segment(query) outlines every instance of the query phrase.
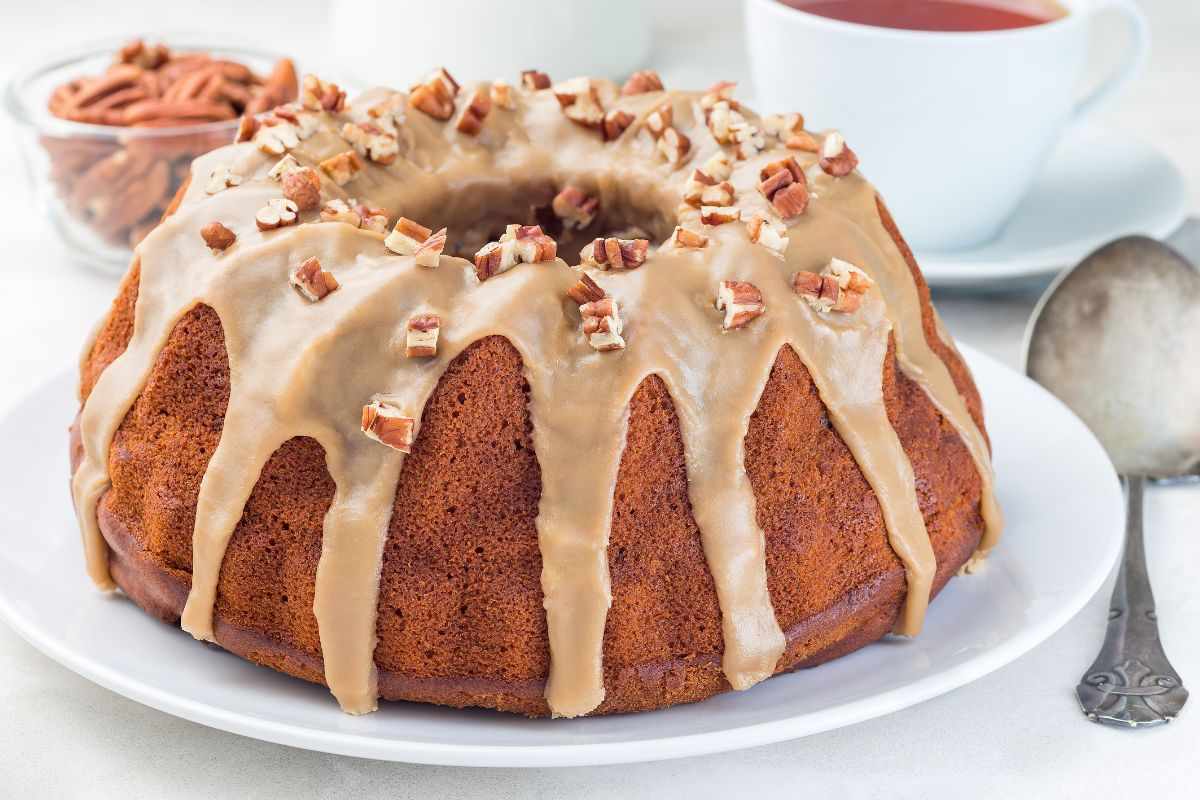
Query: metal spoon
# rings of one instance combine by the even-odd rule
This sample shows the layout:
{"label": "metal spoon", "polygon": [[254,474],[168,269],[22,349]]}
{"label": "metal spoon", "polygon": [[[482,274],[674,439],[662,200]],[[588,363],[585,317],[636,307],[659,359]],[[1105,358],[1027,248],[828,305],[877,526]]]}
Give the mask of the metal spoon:
{"label": "metal spoon", "polygon": [[1189,695],[1163,652],[1145,559],[1142,529],[1143,493],[1147,478],[1177,478],[1195,472],[1200,465],[1200,272],[1174,250],[1152,239],[1134,235],[1106,245],[1058,278],[1047,290],[1033,313],[1026,337],[1025,372],[1063,400],[1096,434],[1127,483],[1128,499],[1125,552],[1112,597],[1105,645],[1075,690],[1083,712],[1093,721],[1128,727],[1151,726],[1174,720]]}

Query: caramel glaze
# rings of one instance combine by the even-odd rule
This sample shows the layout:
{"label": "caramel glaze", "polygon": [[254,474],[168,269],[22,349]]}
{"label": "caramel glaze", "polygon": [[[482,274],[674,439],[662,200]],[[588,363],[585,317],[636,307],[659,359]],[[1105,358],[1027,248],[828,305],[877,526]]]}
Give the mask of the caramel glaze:
{"label": "caramel glaze", "polygon": [[[277,160],[246,142],[199,158],[181,205],[138,248],[139,287],[129,344],[96,379],[79,418],[82,457],[72,485],[91,577],[102,589],[114,588],[96,506],[109,486],[110,443],[176,325],[200,305],[213,309],[223,329],[231,387],[220,438],[200,485],[193,536],[191,582],[181,625],[199,639],[213,640],[217,585],[229,540],[267,463],[285,442],[304,436],[320,444],[336,490],[325,517],[313,600],[326,682],[346,712],[374,711],[380,693],[374,659],[381,564],[404,455],[362,435],[361,406],[380,397],[417,420],[448,366],[476,342],[502,336],[523,360],[541,489],[536,522],[550,659],[545,701],[558,717],[588,714],[604,702],[603,645],[611,597],[608,552],[614,492],[635,391],[651,376],[661,381],[675,408],[686,461],[689,498],[720,607],[724,677],[741,690],[773,674],[786,644],[768,592],[764,538],[744,464],[743,441],[781,348],[791,348],[811,375],[828,415],[879,500],[891,545],[906,569],[908,589],[896,632],[914,636],[921,626],[936,566],[909,461],[887,414],[881,389],[891,341],[899,364],[960,435],[979,468],[985,529],[980,554],[993,547],[1000,530],[986,441],[945,365],[926,340],[919,283],[882,219],[873,188],[857,173],[837,179],[810,170],[814,197],[806,213],[791,223],[785,259],[752,242],[738,222],[704,229],[711,239],[706,249],[657,248],[639,270],[588,272],[620,305],[628,348],[596,353],[579,332],[579,312],[565,294],[580,270],[563,260],[520,266],[480,284],[468,262],[447,254],[433,270],[385,250],[381,235],[304,214],[300,225],[262,233],[254,225],[254,213],[280,192],[267,173]],[[636,122],[614,143],[566,120],[551,92],[519,92],[517,110],[493,109],[476,138],[410,109],[399,121],[402,156],[387,168],[372,164],[344,188],[325,180],[324,198],[352,197],[436,227],[449,224],[451,241],[469,249],[530,214],[530,201],[571,183],[599,197],[610,223],[635,223],[663,238],[678,221],[700,230],[695,210],[678,205],[689,170],[720,148],[706,128],[696,92],[658,92],[617,99],[614,86],[600,83],[605,104],[632,112]],[[789,288],[795,270],[818,271],[834,256],[860,266],[875,282],[857,314],[817,313]],[[322,113],[322,125],[291,154],[311,166],[349,148],[339,134],[343,119],[400,95],[373,89],[340,115]],[[749,280],[762,291],[768,311],[742,329],[723,331],[713,301],[720,280]],[[693,150],[686,163],[674,168],[658,158],[641,120],[667,99]],[[771,212],[756,188],[761,165],[793,153],[778,147],[736,164],[732,182],[743,214]],[[444,322],[436,358],[405,359],[404,326],[411,315],[439,314]],[[336,276],[340,289],[309,304],[289,284],[288,271],[311,255]],[[238,234],[235,246],[214,256],[197,232],[216,219]],[[243,185],[209,196],[204,181],[219,166],[244,176]]]}

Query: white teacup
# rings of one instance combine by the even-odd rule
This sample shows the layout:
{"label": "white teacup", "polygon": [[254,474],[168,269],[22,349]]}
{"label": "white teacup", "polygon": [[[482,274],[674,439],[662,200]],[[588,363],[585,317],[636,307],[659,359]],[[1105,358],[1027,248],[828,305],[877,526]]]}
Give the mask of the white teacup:
{"label": "white teacup", "polygon": [[[863,172],[877,184],[905,235],[915,247],[933,250],[963,249],[994,237],[1019,203],[1067,124],[1091,113],[1137,71],[1148,53],[1149,33],[1145,18],[1131,0],[1058,0],[1069,13],[1063,18],[1030,27],[984,32],[933,32],[892,29],[842,22],[799,11],[774,0],[746,0],[746,28],[755,94],[762,111],[802,111],[811,129],[838,128],[861,159]],[[1123,11],[1134,32],[1134,42],[1119,70],[1082,101],[1077,96],[1086,61],[1091,15],[1105,7]]]}

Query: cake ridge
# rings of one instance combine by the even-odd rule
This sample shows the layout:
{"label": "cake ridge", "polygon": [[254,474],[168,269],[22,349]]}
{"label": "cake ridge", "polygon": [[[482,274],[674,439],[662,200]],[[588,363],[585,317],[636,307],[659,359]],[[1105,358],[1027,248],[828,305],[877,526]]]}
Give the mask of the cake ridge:
{"label": "cake ridge", "polygon": [[[537,526],[543,555],[543,585],[552,656],[546,694],[552,713],[569,717],[593,711],[604,699],[602,657],[604,622],[611,600],[606,552],[614,483],[624,444],[628,400],[650,373],[662,377],[675,405],[695,493],[691,502],[722,609],[725,675],[734,688],[745,688],[772,674],[785,643],[766,586],[764,546],[742,460],[742,441],[780,346],[791,345],[812,375],[831,418],[880,501],[893,548],[905,566],[910,588],[898,631],[916,634],[928,599],[934,564],[908,460],[883,408],[882,376],[889,339],[895,333],[897,359],[967,443],[984,483],[985,553],[999,532],[985,443],[942,362],[924,340],[915,282],[895,244],[879,224],[874,191],[856,174],[818,183],[812,208],[794,227],[804,240],[783,258],[747,239],[740,224],[706,227],[712,245],[704,249],[660,247],[636,271],[587,270],[628,316],[629,346],[621,353],[592,352],[575,328],[562,300],[581,272],[562,261],[526,265],[479,283],[471,276],[469,263],[447,255],[433,271],[388,253],[375,233],[339,224],[307,224],[260,234],[246,228],[256,208],[277,192],[266,172],[274,160],[243,144],[200,159],[181,208],[140,247],[141,282],[131,343],[101,376],[80,417],[85,456],[73,486],[93,579],[111,589],[94,508],[106,486],[108,445],[178,319],[201,301],[212,306],[225,326],[232,388],[225,430],[204,478],[194,540],[193,582],[183,626],[199,638],[209,638],[221,559],[259,472],[276,447],[294,435],[310,435],[322,444],[337,491],[325,523],[315,602],[328,685],[348,712],[372,711],[378,692],[373,656],[379,565],[404,455],[360,435],[357,409],[374,398],[388,400],[415,421],[412,439],[419,435],[421,412],[446,365],[474,341],[499,333],[520,351],[531,388],[531,416],[544,485]],[[586,152],[585,165],[617,158],[594,134],[550,115],[552,98],[530,97],[523,121],[495,138],[495,148],[512,147],[505,170],[532,172],[561,185],[577,172],[570,157]],[[856,315],[827,314],[810,308],[791,289],[791,267],[811,268],[832,255],[858,263],[874,281]],[[650,167],[636,137],[617,144],[622,177],[654,196],[680,190],[687,170],[673,164]],[[743,328],[724,330],[710,301],[722,279],[754,284],[765,300],[766,314]],[[447,319],[435,359],[421,362],[396,356],[395,343],[409,314],[431,310]],[[296,262],[314,254],[338,276],[338,291],[310,305],[289,287],[287,275]],[[213,213],[241,224],[236,249],[218,256],[208,253],[194,232]],[[414,165],[447,153],[442,132],[424,121],[405,128]],[[703,149],[705,126],[696,94],[671,92],[675,119]],[[220,164],[254,177],[208,198],[201,195],[204,170]],[[293,366],[282,386],[266,381],[296,339],[310,360]],[[394,184],[387,208],[406,211],[401,184],[383,166],[366,166],[376,185]],[[338,141],[323,113],[309,154],[297,149],[313,164]],[[732,174],[735,187],[752,185],[769,150]],[[468,175],[488,175],[494,153],[484,143]],[[227,492],[209,488],[214,465],[238,478]],[[516,130],[542,135],[520,143]],[[241,343],[254,353],[243,369]],[[752,209],[762,200],[752,194],[741,201]],[[689,210],[677,214],[684,223],[698,215]],[[319,347],[304,339],[319,329]],[[253,348],[267,336],[265,353]],[[565,152],[549,152],[565,139]]]}

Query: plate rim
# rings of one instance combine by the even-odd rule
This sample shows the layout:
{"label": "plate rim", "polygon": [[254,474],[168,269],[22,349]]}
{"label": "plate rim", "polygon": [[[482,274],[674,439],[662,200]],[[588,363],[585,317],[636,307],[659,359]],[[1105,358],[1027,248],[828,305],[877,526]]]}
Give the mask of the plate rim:
{"label": "plate rim", "polygon": [[[434,765],[492,767],[560,767],[648,762],[731,751],[799,738],[891,714],[960,688],[1018,659],[1061,629],[1087,605],[1110,575],[1123,545],[1123,514],[1113,519],[1114,534],[1106,539],[1107,550],[1077,592],[1047,615],[1019,630],[1014,636],[956,665],[895,688],[805,714],[685,735],[576,744],[528,744],[506,745],[412,741],[284,723],[228,710],[133,679],[75,650],[23,616],[0,587],[0,618],[31,646],[68,669],[117,694],[173,716],[219,730],[287,746],[354,757]],[[994,358],[960,342],[959,348],[973,372],[980,365],[1007,372],[1079,420],[1063,403],[1033,381]],[[43,383],[0,412],[3,422],[70,373],[64,372]],[[1079,421],[1081,431],[1103,452],[1091,432]],[[1109,464],[1112,482],[1121,497],[1119,480]]]}

